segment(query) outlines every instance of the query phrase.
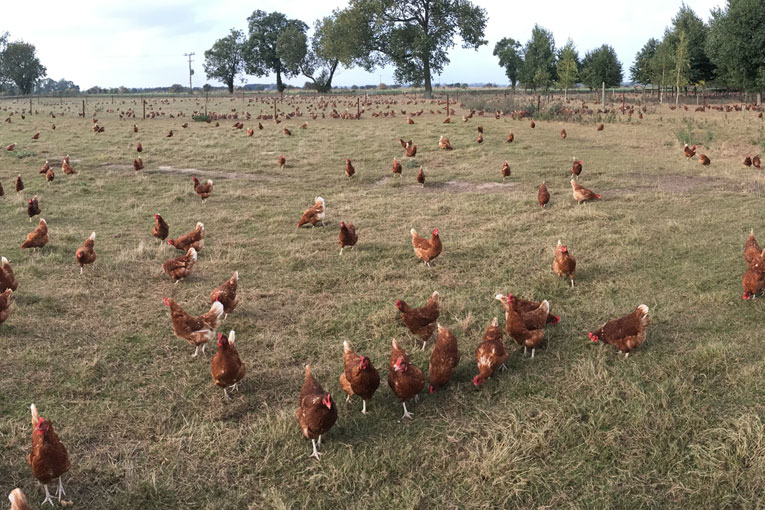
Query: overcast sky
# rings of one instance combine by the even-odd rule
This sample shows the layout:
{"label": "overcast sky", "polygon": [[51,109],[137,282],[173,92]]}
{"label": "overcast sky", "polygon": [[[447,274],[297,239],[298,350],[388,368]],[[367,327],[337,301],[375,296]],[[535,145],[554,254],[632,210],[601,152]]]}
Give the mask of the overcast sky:
{"label": "overcast sky", "polygon": [[[7,11],[0,21],[0,32],[9,30],[12,40],[22,39],[35,45],[41,61],[47,68],[49,78],[72,80],[84,90],[94,85],[104,86],[149,87],[188,83],[188,63],[183,53],[194,52],[194,86],[216,81],[205,79],[202,62],[204,51],[232,28],[247,29],[246,18],[256,9],[268,11],[276,9],[292,18],[299,18],[312,27],[315,20],[331,13],[333,8],[347,6],[347,0],[287,0],[275,1],[199,0],[156,0],[63,2],[59,0],[37,0],[14,3],[12,16]],[[488,21],[485,37],[489,43],[477,51],[460,49],[459,44],[450,52],[451,63],[433,82],[491,82],[505,85],[508,81],[492,53],[495,43],[503,37],[511,37],[524,43],[529,37],[533,26],[536,22],[553,32],[557,48],[563,46],[569,37],[573,40],[581,56],[587,51],[606,43],[614,47],[622,64],[626,80],[635,54],[650,37],[660,37],[680,7],[682,0],[642,0],[638,1],[600,0],[559,1],[547,0],[473,0],[488,11]],[[393,69],[385,68],[369,74],[360,69],[338,70],[333,85],[392,83]],[[722,5],[724,0],[688,0],[689,4],[702,19],[708,20],[710,9]],[[274,78],[246,76],[246,83],[274,82]],[[300,86],[307,80],[299,78],[287,81]]]}

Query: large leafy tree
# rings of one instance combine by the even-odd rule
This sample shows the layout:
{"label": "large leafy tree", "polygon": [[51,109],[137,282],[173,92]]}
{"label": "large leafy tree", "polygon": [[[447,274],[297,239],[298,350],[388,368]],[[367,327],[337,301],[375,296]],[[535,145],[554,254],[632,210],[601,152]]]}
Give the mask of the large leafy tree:
{"label": "large leafy tree", "polygon": [[40,62],[36,55],[36,50],[34,45],[20,41],[7,43],[0,57],[0,62],[2,65],[2,72],[0,72],[6,79],[13,82],[21,93],[25,95],[30,94],[34,91],[35,86],[46,74],[46,69]]}
{"label": "large leafy tree", "polygon": [[656,38],[650,38],[647,42],[636,55],[634,63],[630,68],[631,79],[643,85],[653,83],[651,73],[651,62],[655,55],[659,42]]}
{"label": "large leafy tree", "polygon": [[291,71],[279,57],[277,50],[277,42],[281,32],[289,28],[294,30],[296,28],[304,33],[308,27],[304,22],[296,19],[288,19],[284,14],[277,12],[267,13],[261,10],[255,10],[252,15],[248,18],[249,36],[244,46],[245,72],[257,76],[262,76],[272,73],[276,74],[276,84],[279,91],[286,89],[281,76],[288,77],[298,74]]}
{"label": "large leafy tree", "polygon": [[564,89],[564,101],[567,97],[567,90],[577,83],[579,62],[578,55],[574,43],[569,39],[564,47],[560,50],[556,66],[559,86]]}
{"label": "large leafy tree", "polygon": [[663,102],[663,91],[666,85],[671,82],[670,78],[672,70],[675,66],[676,49],[672,32],[666,31],[664,38],[657,46],[650,63],[650,68],[651,84],[659,84],[659,96],[660,102]]}
{"label": "large leafy tree", "polygon": [[219,80],[226,84],[230,93],[234,92],[234,81],[244,70],[244,56],[243,52],[245,39],[243,31],[232,29],[229,35],[216,41],[211,48],[204,53],[204,69],[208,78],[214,78]]}
{"label": "large leafy tree", "polygon": [[521,44],[517,41],[511,38],[502,38],[494,47],[493,55],[499,58],[499,65],[504,68],[507,76],[511,83],[513,89],[515,89],[523,63]]}
{"label": "large leafy tree", "polygon": [[600,87],[604,81],[607,87],[611,87],[620,85],[622,78],[622,68],[615,51],[610,45],[603,44],[600,48],[587,52],[582,62],[582,82],[592,89]]}
{"label": "large leafy tree", "polygon": [[350,8],[365,18],[366,49],[376,58],[376,64],[383,65],[390,63],[395,66],[395,76],[398,81],[424,86],[427,98],[432,95],[432,74],[441,72],[449,62],[447,51],[456,45],[455,40],[458,35],[464,48],[477,48],[487,43],[483,36],[488,17],[484,9],[474,5],[468,0],[351,0]]}
{"label": "large leafy tree", "polygon": [[532,31],[531,37],[524,47],[523,54],[524,59],[520,74],[520,80],[525,87],[534,89],[541,88],[548,88],[556,78],[555,55],[555,44],[553,34],[539,25],[535,25]]}
{"label": "large leafy tree", "polygon": [[688,84],[691,68],[691,60],[689,54],[689,42],[687,33],[683,30],[679,30],[676,35],[677,39],[675,46],[675,55],[674,62],[675,66],[673,71],[675,76],[675,92],[676,90],[675,104],[678,104],[679,98],[680,88]]}
{"label": "large leafy tree", "polygon": [[717,67],[717,76],[725,83],[758,93],[758,102],[761,103],[761,95],[765,87],[765,9],[763,9],[762,0],[728,0],[726,8],[713,10],[707,47],[711,60]]}
{"label": "large leafy tree", "polygon": [[714,66],[707,55],[706,44],[709,28],[695,13],[688,5],[682,4],[680,9],[673,21],[674,32],[679,36],[682,31],[685,35],[685,50],[687,54],[683,58],[688,60],[688,66],[687,79],[690,84],[703,84],[714,77]]}

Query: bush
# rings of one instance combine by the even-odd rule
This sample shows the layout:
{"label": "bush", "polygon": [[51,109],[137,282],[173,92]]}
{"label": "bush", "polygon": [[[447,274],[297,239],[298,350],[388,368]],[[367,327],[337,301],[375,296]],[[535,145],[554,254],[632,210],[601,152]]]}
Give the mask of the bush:
{"label": "bush", "polygon": [[196,116],[192,116],[192,120],[196,122],[210,122],[210,120],[211,120],[209,115],[194,115]]}

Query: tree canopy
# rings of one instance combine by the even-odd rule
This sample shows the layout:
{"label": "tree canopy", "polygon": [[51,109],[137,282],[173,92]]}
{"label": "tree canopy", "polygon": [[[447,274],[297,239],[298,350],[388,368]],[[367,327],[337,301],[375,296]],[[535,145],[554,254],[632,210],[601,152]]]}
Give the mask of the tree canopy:
{"label": "tree canopy", "polygon": [[557,78],[557,72],[555,64],[555,44],[553,34],[539,25],[535,25],[532,31],[531,37],[524,47],[523,52],[523,63],[519,77],[525,87],[529,87],[535,90],[538,88],[548,88]]}
{"label": "tree canopy", "polygon": [[582,82],[592,89],[600,87],[604,81],[607,87],[620,86],[622,78],[622,68],[615,51],[610,45],[605,44],[594,50],[587,52],[582,62]]}
{"label": "tree canopy", "polygon": [[245,72],[257,76],[263,76],[272,72],[276,75],[277,90],[282,91],[286,88],[282,81],[282,76],[286,77],[295,76],[297,72],[292,72],[278,56],[277,44],[280,33],[284,30],[289,28],[294,32],[294,28],[305,33],[308,27],[304,22],[296,19],[288,19],[284,14],[277,12],[267,13],[261,10],[255,10],[248,20],[249,36],[244,45]]}
{"label": "tree canopy", "polygon": [[20,41],[7,43],[3,42],[5,46],[0,56],[0,65],[2,69],[0,73],[6,79],[14,83],[20,93],[25,95],[30,94],[34,91],[35,86],[46,74],[46,69],[40,62],[36,55],[36,50],[34,45]]}
{"label": "tree canopy", "polygon": [[211,48],[204,53],[204,69],[208,78],[216,78],[226,84],[230,93],[234,92],[234,81],[244,70],[244,56],[243,52],[245,39],[242,31],[231,28],[230,35],[216,41]]}
{"label": "tree canopy", "polygon": [[520,43],[511,38],[502,38],[494,47],[493,55],[499,57],[499,65],[504,68],[507,76],[511,82],[512,88],[516,87],[523,62],[522,52]]}
{"label": "tree canopy", "polygon": [[630,68],[630,72],[632,80],[644,85],[652,83],[651,68],[652,61],[655,55],[659,44],[658,40],[654,38],[650,38],[637,54],[635,58],[635,61]]}
{"label": "tree canopy", "polygon": [[573,42],[569,39],[566,44],[559,52],[556,68],[558,77],[558,83],[560,87],[564,89],[564,98],[567,94],[567,89],[577,83],[578,75],[579,61],[577,52]]}
{"label": "tree canopy", "polygon": [[688,5],[682,4],[680,9],[673,21],[673,30],[675,34],[684,33],[684,50],[687,54],[684,58],[688,59],[688,68],[687,79],[690,84],[702,84],[713,79],[715,67],[709,59],[706,49],[706,44],[709,28],[695,13]]}

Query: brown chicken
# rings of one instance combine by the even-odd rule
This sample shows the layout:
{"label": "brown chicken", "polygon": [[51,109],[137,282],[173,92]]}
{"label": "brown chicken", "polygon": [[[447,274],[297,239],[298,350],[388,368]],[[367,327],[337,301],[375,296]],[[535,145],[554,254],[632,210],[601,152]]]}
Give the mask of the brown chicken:
{"label": "brown chicken", "polygon": [[535,128],[535,123],[533,119],[530,122],[530,128],[533,129]]}
{"label": "brown chicken", "polygon": [[749,167],[753,166],[752,165],[752,162],[750,154],[747,154],[743,162],[744,166]]}
{"label": "brown chicken", "polygon": [[94,244],[96,233],[92,232],[88,239],[85,240],[82,246],[76,250],[75,257],[80,267],[80,274],[82,274],[84,265],[89,264],[93,264],[96,260],[96,254],[94,250]]}
{"label": "brown chicken", "polygon": [[44,247],[49,241],[47,223],[45,219],[41,218],[36,229],[32,232],[28,234],[25,241],[21,246],[22,249],[33,248],[33,250]]}
{"label": "brown chicken", "polygon": [[283,128],[283,134],[287,136],[291,136],[292,135],[291,131],[288,128],[284,127]]}
{"label": "brown chicken", "polygon": [[413,145],[406,149],[406,156],[409,157],[415,157],[416,155],[418,145],[417,147],[417,145]]}
{"label": "brown chicken", "polygon": [[246,372],[246,367],[239,357],[238,352],[235,346],[235,331],[231,330],[228,336],[218,332],[218,349],[213,357],[211,361],[211,372],[214,384],[224,389],[224,397],[226,401],[231,400],[226,388],[230,388],[233,392],[238,390],[238,383],[244,376]]}
{"label": "brown chicken", "polygon": [[576,259],[570,255],[566,245],[562,245],[561,241],[558,240],[553,263],[553,271],[560,277],[566,276],[570,278],[572,289],[574,286],[574,279],[576,267]]}
{"label": "brown chicken", "polygon": [[169,138],[173,136],[174,135],[173,130],[169,130],[169,132],[164,136],[167,138]]}
{"label": "brown chicken", "polygon": [[316,197],[314,205],[304,212],[297,225],[298,229],[309,222],[312,226],[316,226],[320,222],[323,226],[323,221],[325,218],[325,200],[321,197]]}
{"label": "brown chicken", "polygon": [[572,164],[571,173],[571,174],[575,176],[579,176],[581,174],[583,161],[581,160],[577,161],[574,159]]}
{"label": "brown chicken", "polygon": [[[528,313],[537,309],[541,306],[541,302],[535,302],[537,301],[523,299],[516,296],[515,308],[522,313]],[[508,296],[513,295],[509,292],[507,297],[499,293],[494,296],[496,300],[500,301],[506,313],[506,319],[507,321],[510,304],[510,300]],[[545,323],[554,325],[560,323],[560,317],[556,316],[549,312]]]}
{"label": "brown chicken", "polygon": [[0,294],[0,324],[6,321],[10,314],[10,308],[11,302],[14,298],[12,289],[8,288]]}
{"label": "brown chicken", "polygon": [[646,340],[646,329],[650,322],[649,310],[646,305],[641,304],[630,314],[618,319],[614,319],[610,320],[600,328],[594,332],[587,333],[592,342],[597,342],[601,341],[614,346],[618,349],[619,353],[624,352],[626,358],[630,352],[640,346]]}
{"label": "brown chicken", "polygon": [[347,224],[341,220],[340,226],[339,241],[339,245],[341,246],[340,255],[344,254],[343,253],[344,247],[348,246],[352,248],[357,242],[358,238],[355,227],[352,223]]}
{"label": "brown chicken", "polygon": [[684,153],[686,158],[692,158],[696,153],[697,146],[695,144],[693,147],[689,147],[689,145],[685,143],[684,148]]}
{"label": "brown chicken", "polygon": [[278,164],[281,170],[286,164],[286,158],[282,155],[281,154],[278,158]]}
{"label": "brown chicken", "polygon": [[603,131],[604,129],[604,124],[602,123],[598,125],[597,130],[598,131]]}
{"label": "brown chicken", "polygon": [[196,357],[199,353],[201,347],[202,354],[205,354],[205,347],[207,342],[213,339],[220,319],[223,314],[223,305],[219,302],[213,303],[209,311],[199,316],[192,316],[182,309],[182,307],[170,298],[163,298],[164,304],[170,308],[172,326],[174,334],[178,337],[187,340],[191,345],[195,346],[195,351],[192,357]]}
{"label": "brown chicken", "polygon": [[37,173],[41,174],[45,174],[50,168],[50,165],[48,160],[47,159],[43,165],[42,164],[40,171]]}
{"label": "brown chicken", "polygon": [[412,117],[407,116],[407,122],[409,125],[413,125],[414,123],[414,121],[410,118]]}
{"label": "brown chicken", "polygon": [[224,319],[237,307],[239,300],[237,295],[238,281],[239,278],[238,271],[235,271],[231,278],[230,278],[210,293],[210,302],[213,303],[217,301],[223,305],[225,314]]}
{"label": "brown chicken", "polygon": [[389,363],[388,384],[403,406],[404,412],[402,419],[409,418],[413,418],[413,414],[408,412],[406,405],[406,401],[416,397],[425,386],[425,379],[424,375],[420,369],[411,363],[410,356],[405,350],[400,348],[396,340],[393,339],[390,359]]}
{"label": "brown chicken", "polygon": [[461,358],[456,339],[451,331],[437,323],[437,328],[438,332],[435,347],[431,354],[428,374],[430,383],[429,390],[431,394],[447,384],[451,378]]}
{"label": "brown chicken", "polygon": [[143,170],[144,169],[144,165],[140,156],[139,158],[135,159],[133,159],[133,167],[135,171]]}
{"label": "brown chicken", "polygon": [[211,194],[213,190],[213,181],[208,179],[204,185],[195,177],[192,178],[194,185],[194,191],[199,195],[204,203]]}
{"label": "brown chicken", "polygon": [[395,158],[394,159],[392,165],[392,171],[394,175],[402,176],[402,166],[400,162]]}
{"label": "brown chicken", "polygon": [[412,145],[412,140],[406,141],[402,140],[404,139],[399,138],[399,142],[404,150],[405,150],[409,149]]}
{"label": "brown chicken", "polygon": [[321,445],[321,436],[327,433],[335,423],[337,419],[337,408],[329,393],[325,391],[312,375],[310,365],[306,365],[304,383],[301,390],[299,406],[296,412],[296,417],[305,438],[312,440],[313,452],[310,456],[319,460],[320,454],[317,447]]}
{"label": "brown chicken", "polygon": [[503,180],[511,176],[511,169],[509,164],[507,160],[503,163],[503,165],[501,171],[501,175],[503,176]]}
{"label": "brown chicken", "polygon": [[154,216],[155,220],[155,224],[152,228],[152,235],[156,238],[160,240],[160,244],[168,237],[169,233],[169,226],[161,216],[156,212]]}
{"label": "brown chicken", "polygon": [[426,177],[424,173],[423,167],[421,166],[416,177],[417,182],[424,188]]}
{"label": "brown chicken", "polygon": [[350,179],[355,173],[355,169],[351,162],[349,158],[346,158],[345,169],[345,175]]}
{"label": "brown chicken", "polygon": [[434,229],[430,240],[428,240],[419,236],[413,227],[410,231],[415,255],[418,259],[423,261],[429,268],[433,260],[439,256],[442,250],[442,245],[439,235],[438,228]]}
{"label": "brown chicken", "polygon": [[597,194],[590,190],[578,184],[572,177],[571,182],[573,194],[574,199],[580,204],[584,202],[601,199],[601,194]]}
{"label": "brown chicken", "polygon": [[247,135],[248,137],[252,137],[254,134],[254,129],[250,128],[248,128],[247,131]]}
{"label": "brown chicken", "polygon": [[362,414],[366,414],[366,402],[371,399],[373,395],[378,388],[380,383],[380,378],[378,372],[372,364],[369,358],[356,353],[348,341],[344,341],[343,345],[344,353],[343,357],[344,365],[344,371],[339,378],[340,385],[347,395],[346,402],[349,402],[353,395],[357,395],[363,400]]}
{"label": "brown chicken", "polygon": [[761,261],[763,256],[763,252],[754,236],[753,229],[751,229],[750,234],[745,244],[744,249],[744,257],[748,267],[751,269],[754,265]]}
{"label": "brown chicken", "polygon": [[205,228],[203,222],[197,222],[194,230],[175,239],[168,239],[168,244],[173,246],[177,249],[185,252],[192,247],[198,252],[204,247]]}
{"label": "brown chicken", "polygon": [[33,216],[41,214],[41,211],[39,205],[38,197],[36,194],[33,198],[28,201],[27,211],[30,223]]}
{"label": "brown chicken", "polygon": [[46,172],[45,177],[48,184],[49,184],[54,180],[55,176],[55,174],[52,168],[49,168]]}
{"label": "brown chicken", "polygon": [[760,169],[762,168],[761,165],[760,155],[754,155],[756,156],[752,157],[752,163],[755,168]]}
{"label": "brown chicken", "polygon": [[765,268],[762,267],[763,263],[759,260],[749,269],[745,272],[742,278],[743,296],[744,300],[754,299],[759,294],[765,291]]}
{"label": "brown chicken", "polygon": [[544,327],[548,319],[550,307],[549,302],[545,300],[535,309],[528,311],[522,311],[517,298],[511,294],[508,296],[509,306],[506,310],[506,330],[516,343],[523,346],[525,355],[529,347],[532,351],[531,356],[532,360],[535,355],[535,349],[540,346],[544,338]]}
{"label": "brown chicken", "polygon": [[698,155],[698,162],[704,166],[709,166],[711,162],[710,158],[704,154],[700,153]]}
{"label": "brown chicken", "polygon": [[24,188],[23,182],[21,178],[20,174],[18,174],[15,183],[15,190],[17,193],[22,191]]}
{"label": "brown chicken", "polygon": [[30,510],[26,497],[20,488],[15,488],[9,495],[9,499],[11,503],[11,510]]}
{"label": "brown chicken", "polygon": [[452,150],[453,148],[450,143],[450,142],[449,138],[443,135],[440,135],[439,144],[439,148],[445,150]]}
{"label": "brown chicken", "polygon": [[143,149],[142,145],[139,141],[136,145],[136,151],[140,153]]}
{"label": "brown chicken", "polygon": [[12,268],[9,263],[8,259],[6,257],[2,257],[0,264],[0,292],[4,292],[6,290],[10,288],[11,290],[16,291],[18,287],[18,283],[16,279]]}
{"label": "brown chicken", "polygon": [[481,343],[476,350],[476,359],[479,373],[474,377],[473,382],[474,386],[479,386],[499,368],[506,369],[505,362],[508,356],[503,340],[503,336],[496,317],[494,317],[490,325],[487,329],[484,335]]}
{"label": "brown chicken", "polygon": [[476,142],[479,144],[482,144],[484,140],[483,137],[483,133],[481,132],[479,132],[477,136]]}
{"label": "brown chicken", "polygon": [[14,151],[16,146],[16,144],[14,143],[12,144],[8,144],[10,145],[6,146],[6,151]]}
{"label": "brown chicken", "polygon": [[[77,174],[77,172],[72,166],[69,162],[68,155],[62,162],[62,172],[66,175],[73,175]],[[49,170],[50,173],[52,173],[52,170]],[[47,175],[46,173],[46,177],[47,179]]]}
{"label": "brown chicken", "polygon": [[538,202],[540,207],[544,208],[550,199],[550,195],[548,190],[544,181],[543,181],[539,188],[538,193]]}
{"label": "brown chicken", "polygon": [[196,262],[198,257],[197,251],[193,247],[188,249],[187,253],[178,257],[167,260],[162,266],[163,271],[173,279],[176,284],[182,279],[189,277]]}
{"label": "brown chicken", "polygon": [[397,300],[395,304],[396,308],[400,311],[402,321],[412,334],[419,338],[423,343],[423,351],[427,341],[432,335],[436,328],[436,322],[440,314],[439,299],[439,293],[434,291],[425,305],[420,308],[411,308],[404,300]]}
{"label": "brown chicken", "polygon": [[49,503],[53,505],[52,496],[47,487],[53,480],[58,479],[58,485],[56,496],[60,503],[61,497],[65,495],[61,476],[67,472],[71,466],[66,448],[59,439],[53,428],[51,421],[38,415],[37,407],[33,403],[30,407],[32,416],[33,429],[32,436],[32,450],[27,457],[33,476],[44,485],[46,497],[42,504]]}
{"label": "brown chicken", "polygon": [[562,140],[565,140],[567,137],[567,133],[565,129],[562,129],[560,135]]}
{"label": "brown chicken", "polygon": [[514,135],[512,131],[510,131],[507,137],[506,142],[507,143],[512,143],[514,140]]}

